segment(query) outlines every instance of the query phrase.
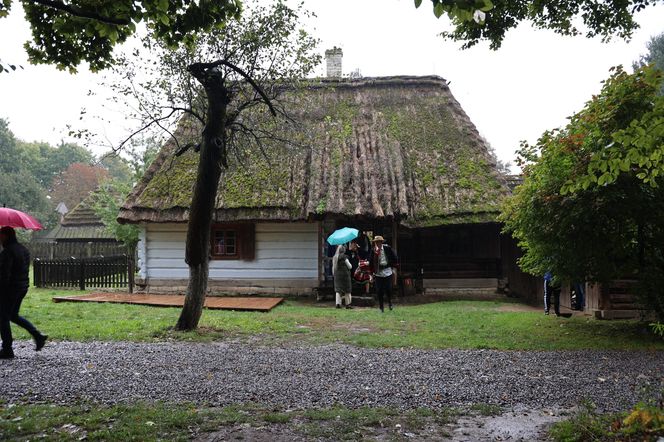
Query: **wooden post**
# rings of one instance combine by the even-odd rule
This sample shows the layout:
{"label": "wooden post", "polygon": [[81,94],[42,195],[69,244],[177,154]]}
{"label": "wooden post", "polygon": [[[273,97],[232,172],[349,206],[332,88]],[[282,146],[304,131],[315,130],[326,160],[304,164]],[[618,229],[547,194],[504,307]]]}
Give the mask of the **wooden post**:
{"label": "wooden post", "polygon": [[85,290],[85,263],[84,259],[80,259],[80,277],[79,284],[80,290]]}
{"label": "wooden post", "polygon": [[40,287],[39,283],[39,279],[41,270],[41,262],[39,258],[35,258],[33,262],[33,279],[34,279],[33,283],[35,287]]}
{"label": "wooden post", "polygon": [[129,293],[133,293],[134,287],[134,273],[135,275],[134,262],[133,257],[129,256],[128,257],[128,277]]}

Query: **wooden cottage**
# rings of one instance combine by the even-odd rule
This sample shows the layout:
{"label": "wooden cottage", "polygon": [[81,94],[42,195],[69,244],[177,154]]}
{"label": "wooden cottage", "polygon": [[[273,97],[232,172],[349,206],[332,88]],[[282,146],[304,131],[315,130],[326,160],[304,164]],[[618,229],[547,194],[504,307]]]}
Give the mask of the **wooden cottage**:
{"label": "wooden cottage", "polygon": [[[231,164],[220,180],[212,234],[209,290],[216,292],[307,294],[327,282],[325,237],[338,227],[352,226],[384,236],[398,250],[402,263],[402,273],[422,282],[425,289],[468,288],[495,291],[505,272],[502,258],[500,228],[496,220],[501,200],[510,192],[504,177],[497,171],[492,153],[449,89],[446,80],[437,76],[312,80],[288,98],[298,105],[289,107],[297,124],[288,128],[284,136],[295,142],[288,147],[275,145],[266,150],[267,157],[251,147],[238,158],[230,157]],[[191,150],[174,158],[175,142],[166,143],[141,182],[134,189],[119,214],[119,222],[139,224],[142,234],[138,251],[140,278],[150,292],[184,291],[189,272],[184,260],[186,225],[199,155]]]}

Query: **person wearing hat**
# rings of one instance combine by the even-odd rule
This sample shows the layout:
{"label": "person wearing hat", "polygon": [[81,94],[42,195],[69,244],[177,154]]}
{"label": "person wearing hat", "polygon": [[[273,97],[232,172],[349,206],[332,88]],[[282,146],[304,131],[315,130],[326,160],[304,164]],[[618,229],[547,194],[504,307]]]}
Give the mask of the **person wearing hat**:
{"label": "person wearing hat", "polygon": [[398,267],[398,258],[395,252],[389,245],[385,244],[382,236],[378,235],[373,238],[373,246],[370,258],[371,268],[373,273],[376,292],[378,299],[381,312],[384,312],[384,299],[386,295],[390,311],[393,307],[391,298],[392,288],[393,268]]}
{"label": "person wearing hat", "polygon": [[2,340],[2,350],[0,350],[0,359],[9,359],[14,357],[12,345],[13,341],[10,323],[11,321],[27,330],[35,340],[36,345],[35,350],[40,351],[48,338],[38,331],[34,325],[19,315],[20,306],[28,290],[29,284],[29,275],[30,255],[28,250],[17,241],[16,234],[12,227],[1,227],[0,232],[0,242],[3,248],[0,254],[0,336]]}

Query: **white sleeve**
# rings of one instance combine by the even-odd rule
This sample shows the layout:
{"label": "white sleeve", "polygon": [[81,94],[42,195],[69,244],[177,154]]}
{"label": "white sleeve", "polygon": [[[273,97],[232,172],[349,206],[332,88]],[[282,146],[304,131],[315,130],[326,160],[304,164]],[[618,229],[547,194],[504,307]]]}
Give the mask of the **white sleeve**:
{"label": "white sleeve", "polygon": [[345,263],[346,265],[349,270],[352,269],[352,266],[349,260],[347,259],[346,258]]}

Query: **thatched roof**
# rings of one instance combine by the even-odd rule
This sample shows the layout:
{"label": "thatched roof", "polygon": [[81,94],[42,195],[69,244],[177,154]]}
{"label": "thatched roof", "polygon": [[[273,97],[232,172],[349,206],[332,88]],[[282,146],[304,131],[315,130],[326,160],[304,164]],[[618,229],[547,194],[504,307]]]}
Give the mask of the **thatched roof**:
{"label": "thatched roof", "polygon": [[115,237],[107,231],[102,221],[93,208],[94,196],[92,193],[68,212],[64,217],[58,226],[55,227],[40,239],[56,241],[59,240],[77,240],[100,241],[116,241]]}
{"label": "thatched roof", "polygon": [[[259,220],[289,221],[314,219],[323,216],[385,218],[393,217],[410,226],[430,226],[443,224],[493,221],[503,197],[509,192],[504,178],[498,171],[486,144],[451,93],[445,80],[439,77],[391,77],[309,82],[306,87],[289,94],[289,101],[295,104],[289,109],[298,126],[283,135],[295,141],[298,147],[275,145],[268,149],[267,158],[251,149],[238,161],[231,155],[229,168],[221,178],[214,221]],[[193,150],[174,158],[175,144],[172,140],[165,144],[143,179],[134,189],[119,214],[120,222],[183,222],[187,220],[198,158]]]}

